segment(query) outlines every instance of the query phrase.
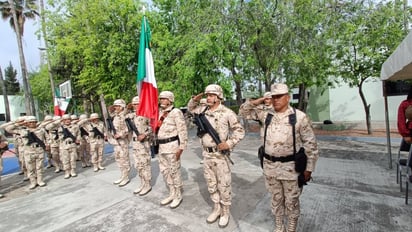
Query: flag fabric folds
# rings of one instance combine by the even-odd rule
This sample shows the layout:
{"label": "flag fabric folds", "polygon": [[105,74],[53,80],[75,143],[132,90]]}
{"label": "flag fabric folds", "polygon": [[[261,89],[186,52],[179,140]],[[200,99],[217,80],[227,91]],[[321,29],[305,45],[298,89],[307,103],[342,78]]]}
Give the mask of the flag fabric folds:
{"label": "flag fabric folds", "polygon": [[145,16],[143,16],[141,28],[138,59],[138,64],[137,81],[140,103],[138,108],[136,112],[137,115],[146,117],[150,119],[150,122],[153,129],[156,127],[158,118],[158,91],[154,73],[154,66],[153,59],[150,47],[151,33],[149,24]]}
{"label": "flag fabric folds", "polygon": [[70,98],[62,97],[61,97],[59,92],[57,89],[55,93],[54,104],[54,115],[56,116],[60,116],[64,115],[68,107],[70,100]]}

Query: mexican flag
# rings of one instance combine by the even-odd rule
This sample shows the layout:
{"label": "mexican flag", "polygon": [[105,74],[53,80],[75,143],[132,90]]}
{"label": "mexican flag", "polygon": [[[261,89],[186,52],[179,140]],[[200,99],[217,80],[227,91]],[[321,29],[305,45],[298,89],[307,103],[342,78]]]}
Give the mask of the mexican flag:
{"label": "mexican flag", "polygon": [[150,123],[153,129],[156,127],[158,118],[158,91],[154,73],[154,68],[153,59],[150,46],[151,34],[150,27],[148,22],[145,16],[143,16],[141,28],[139,48],[138,61],[137,83],[138,87],[138,91],[140,102],[138,109],[136,110],[136,114],[142,116],[146,117],[150,119]]}
{"label": "mexican flag", "polygon": [[56,116],[60,116],[64,115],[68,107],[70,100],[70,98],[60,97],[60,95],[59,91],[56,90],[54,102],[54,115]]}

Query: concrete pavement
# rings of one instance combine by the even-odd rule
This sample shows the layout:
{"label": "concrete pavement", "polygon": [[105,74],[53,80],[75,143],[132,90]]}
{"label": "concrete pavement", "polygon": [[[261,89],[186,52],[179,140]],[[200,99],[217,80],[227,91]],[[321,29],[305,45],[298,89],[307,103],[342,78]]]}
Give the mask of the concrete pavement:
{"label": "concrete pavement", "polygon": [[[132,192],[140,184],[134,169],[130,185],[121,188],[111,183],[121,175],[112,156],[106,156],[105,165],[107,169],[96,173],[91,169],[78,168],[79,176],[66,180],[62,173],[55,175],[51,169],[46,170],[46,187],[29,190],[27,182],[21,182],[22,177],[15,174],[2,177],[0,191],[6,198],[0,199],[1,231],[151,231],[155,232],[168,231],[178,232],[195,231],[274,231],[274,222],[270,209],[270,197],[265,190],[263,177],[256,155],[260,142],[257,134],[250,134],[236,147],[232,157],[235,163],[232,167],[233,201],[229,226],[221,230],[216,223],[208,225],[205,220],[212,208],[203,175],[202,166],[199,162],[201,153],[198,141],[191,130],[190,143],[182,158],[182,175],[184,183],[183,202],[176,210],[158,204],[167,194],[164,182],[159,172],[157,159],[152,159],[153,175],[153,190],[145,197],[135,196]],[[345,140],[319,140],[321,155],[311,183],[304,188],[301,198],[301,216],[299,220],[298,231],[304,232],[357,231],[412,231],[412,205],[404,205],[404,193],[399,192],[399,187],[396,183],[396,169],[387,169],[386,143]],[[393,152],[398,148],[394,145]]]}

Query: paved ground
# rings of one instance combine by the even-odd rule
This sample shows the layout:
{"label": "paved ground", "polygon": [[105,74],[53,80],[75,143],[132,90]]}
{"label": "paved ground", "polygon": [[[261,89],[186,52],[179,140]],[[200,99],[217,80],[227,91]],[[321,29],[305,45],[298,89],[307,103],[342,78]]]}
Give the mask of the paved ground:
{"label": "paved ground", "polygon": [[[78,168],[79,176],[68,180],[63,179],[62,173],[56,175],[50,169],[46,170],[47,187],[28,190],[28,183],[21,181],[22,177],[15,174],[3,176],[0,191],[6,198],[0,199],[1,231],[151,231],[155,232],[168,231],[174,232],[199,231],[274,231],[274,222],[270,210],[270,199],[265,189],[261,170],[258,163],[256,153],[259,142],[257,134],[248,134],[246,138],[237,146],[232,156],[235,163],[232,167],[233,193],[233,201],[230,224],[226,229],[219,229],[216,223],[210,225],[204,222],[212,207],[203,177],[198,140],[193,135],[187,150],[183,153],[182,172],[184,183],[183,203],[175,210],[158,205],[166,195],[165,185],[159,172],[157,159],[153,159],[153,190],[147,196],[139,197],[131,193],[140,184],[133,171],[131,183],[123,188],[111,184],[120,174],[112,156],[106,156],[105,164],[108,169],[95,173],[90,169]],[[396,171],[388,168],[388,159],[386,153],[386,140],[382,139],[374,141],[337,140],[330,137],[321,137],[319,143],[321,154],[312,182],[305,187],[301,199],[302,212],[297,230],[302,232],[367,231],[412,231],[412,205],[404,205],[404,193],[399,192],[399,187],[396,183]]]}

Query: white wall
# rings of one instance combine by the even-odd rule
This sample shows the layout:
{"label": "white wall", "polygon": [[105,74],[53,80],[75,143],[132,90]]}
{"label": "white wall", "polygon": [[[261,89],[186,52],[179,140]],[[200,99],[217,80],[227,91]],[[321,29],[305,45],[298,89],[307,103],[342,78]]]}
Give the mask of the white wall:
{"label": "white wall", "polygon": [[[25,114],[25,109],[24,96],[18,96],[14,95],[12,96],[8,96],[9,103],[10,109],[10,116],[12,121],[16,120],[21,114]],[[3,95],[0,95],[0,114],[5,114],[4,97]]]}
{"label": "white wall", "polygon": [[[351,88],[347,85],[343,84],[340,87],[329,90],[330,94],[330,115],[332,121],[351,121],[358,122],[362,121],[365,122],[365,113],[361,99],[357,88]],[[385,121],[384,106],[384,100],[382,92],[382,81],[377,81],[375,82],[364,83],[363,90],[367,103],[371,105],[370,109],[371,115],[371,121],[378,121],[382,122]],[[392,125],[397,119],[397,110],[399,105],[402,100],[406,99],[406,95],[402,96],[398,96],[388,97],[388,111],[389,119]]]}

